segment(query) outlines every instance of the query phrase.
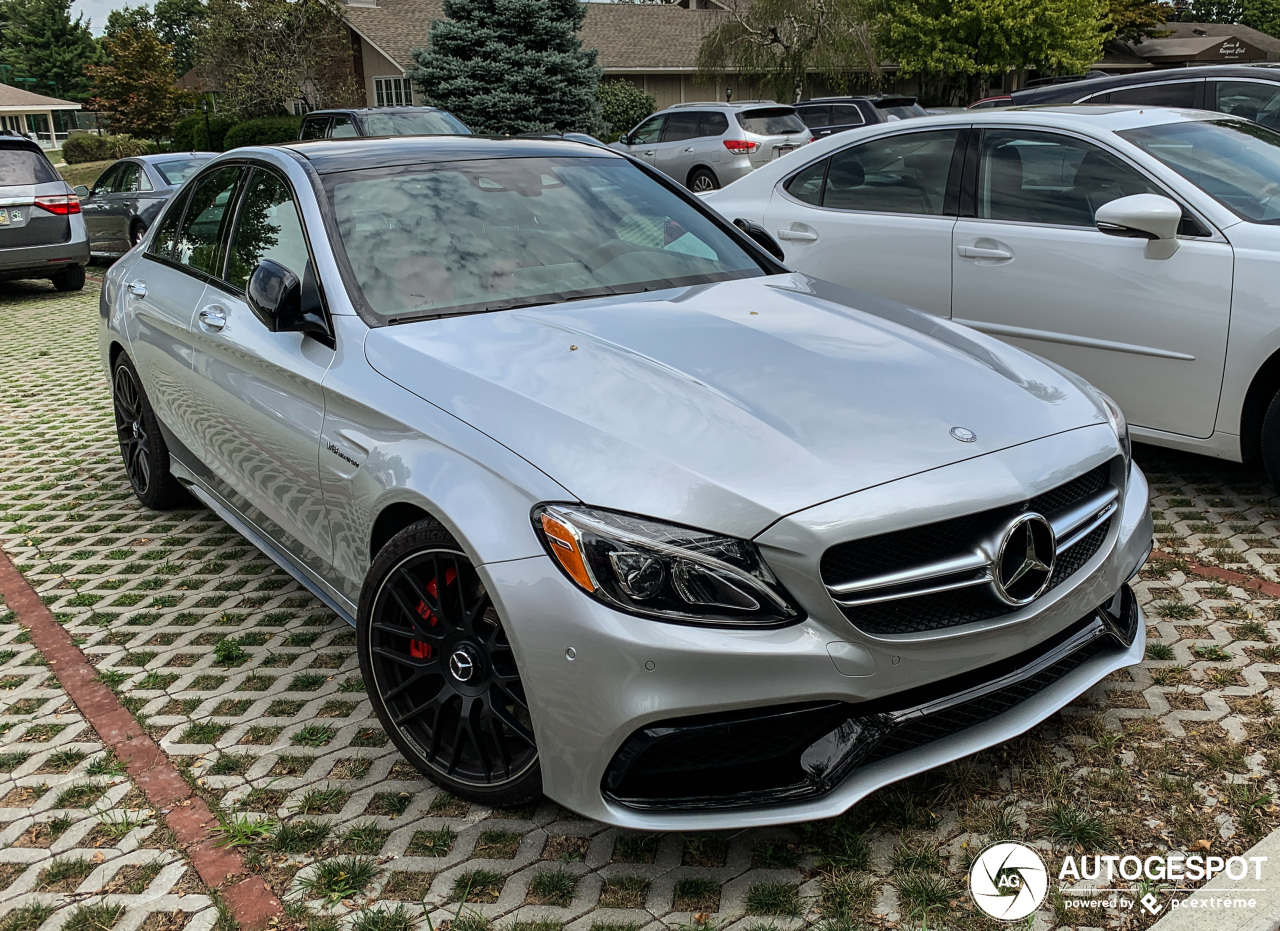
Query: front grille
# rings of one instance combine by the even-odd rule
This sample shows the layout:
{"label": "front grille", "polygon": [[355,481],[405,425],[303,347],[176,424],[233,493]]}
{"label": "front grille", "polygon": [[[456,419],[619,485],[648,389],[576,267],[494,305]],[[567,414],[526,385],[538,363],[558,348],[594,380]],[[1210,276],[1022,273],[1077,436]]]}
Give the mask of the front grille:
{"label": "front grille", "polygon": [[[1111,488],[1107,509],[1116,494],[1110,483],[1112,463],[1105,463],[1065,483],[1024,502],[835,545],[824,553],[819,571],[828,588],[924,567],[976,551],[979,544],[1021,511],[1035,511],[1052,520],[1093,499],[1102,500]],[[1019,609],[998,600],[988,584],[981,584],[982,573],[970,567],[949,577],[955,584],[943,591],[918,593],[911,590],[937,585],[940,579],[920,580],[863,593],[870,603],[851,605],[832,592],[846,618],[863,632],[879,635],[910,634],[942,629],[998,618]],[[1098,552],[1106,538],[1112,519],[1108,517],[1097,527],[1071,543],[1057,552],[1055,567],[1046,592],[1065,582]],[[1099,517],[1107,510],[1100,506]]]}

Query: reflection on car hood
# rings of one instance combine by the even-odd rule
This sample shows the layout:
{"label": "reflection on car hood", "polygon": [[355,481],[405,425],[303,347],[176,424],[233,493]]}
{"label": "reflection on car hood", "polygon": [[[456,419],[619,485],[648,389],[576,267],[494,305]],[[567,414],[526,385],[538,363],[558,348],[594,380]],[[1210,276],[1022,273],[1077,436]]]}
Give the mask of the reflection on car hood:
{"label": "reflection on car hood", "polygon": [[[755,535],[783,514],[885,482],[1102,420],[1095,402],[1044,362],[974,332],[899,305],[798,275],[778,275],[628,297],[396,325],[370,331],[366,344],[367,360],[383,375],[503,443],[589,504],[625,510],[742,536]],[[978,439],[960,443],[949,431],[967,427]]]}

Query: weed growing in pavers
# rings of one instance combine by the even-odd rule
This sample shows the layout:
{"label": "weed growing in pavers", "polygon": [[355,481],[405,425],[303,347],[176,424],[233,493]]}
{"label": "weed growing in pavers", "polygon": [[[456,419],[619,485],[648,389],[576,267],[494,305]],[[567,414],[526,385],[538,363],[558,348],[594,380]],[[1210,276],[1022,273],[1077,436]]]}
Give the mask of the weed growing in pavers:
{"label": "weed growing in pavers", "polygon": [[338,669],[345,663],[349,655],[344,653],[322,653],[314,658],[309,668],[322,669]]}
{"label": "weed growing in pavers", "polygon": [[194,677],[189,687],[192,691],[210,691],[215,690],[222,686],[227,681],[227,677],[214,674],[202,674]]}
{"label": "weed growing in pavers", "polygon": [[17,878],[25,873],[27,864],[11,863],[0,863],[0,891],[6,890]]}
{"label": "weed growing in pavers", "polygon": [[983,801],[974,806],[965,818],[964,825],[972,832],[999,839],[1014,837],[1019,827],[1016,812],[1011,806],[1003,805],[988,801]]}
{"label": "weed growing in pavers", "polygon": [[457,798],[446,792],[440,791],[430,802],[428,810],[430,814],[441,817],[452,817],[456,818],[465,817],[470,809],[470,804],[464,800]]}
{"label": "weed growing in pavers", "polygon": [[928,871],[942,871],[941,858],[937,849],[918,839],[909,839],[904,836],[899,838],[892,853],[891,861],[895,869],[903,871],[923,870]]}
{"label": "weed growing in pavers", "polygon": [[10,752],[0,753],[0,773],[11,773],[30,757],[30,753],[19,751],[12,751]]}
{"label": "weed growing in pavers", "polygon": [[299,883],[309,898],[320,898],[333,902],[351,898],[364,892],[378,876],[380,872],[373,860],[360,857],[344,856],[317,862],[309,875],[300,879]]}
{"label": "weed growing in pavers", "polygon": [[675,911],[712,912],[719,910],[721,888],[719,883],[709,879],[692,877],[679,880],[674,886],[674,907]]}
{"label": "weed growing in pavers", "polygon": [[342,718],[349,717],[357,706],[357,703],[337,700],[329,700],[316,713],[318,717],[329,718]]}
{"label": "weed growing in pavers", "polygon": [[449,931],[495,931],[494,926],[490,920],[474,910],[461,909],[451,923]]}
{"label": "weed growing in pavers", "polygon": [[175,699],[171,700],[162,707],[159,713],[161,715],[176,715],[185,716],[191,714],[204,700],[196,697],[189,699]]}
{"label": "weed growing in pavers", "polygon": [[98,670],[96,678],[113,690],[118,689],[124,682],[128,680],[131,674],[118,670],[112,669]]}
{"label": "weed growing in pavers", "polygon": [[34,714],[48,699],[30,698],[26,698],[15,702],[6,709],[5,713],[9,715],[20,716]]}
{"label": "weed growing in pavers", "polygon": [[450,898],[454,901],[463,901],[476,903],[493,902],[499,898],[505,878],[501,873],[485,869],[478,869],[465,872],[456,877],[451,888]]}
{"label": "weed growing in pavers", "polygon": [[752,884],[748,889],[745,902],[747,914],[757,915],[798,916],[802,911],[800,903],[798,885],[784,882],[763,882]]}
{"label": "weed growing in pavers", "polygon": [[341,682],[338,687],[338,691],[345,694],[360,693],[364,693],[365,690],[362,678],[358,677],[348,677]]}
{"label": "weed growing in pavers", "polygon": [[112,894],[142,895],[151,883],[159,874],[163,868],[163,864],[155,861],[145,864],[126,865],[116,872],[103,888],[104,893]]}
{"label": "weed growing in pavers", "polygon": [[299,854],[309,853],[319,848],[328,837],[331,831],[331,825],[325,822],[309,820],[282,823],[271,839],[271,847],[279,852]]}
{"label": "weed growing in pavers", "polygon": [[434,873],[400,871],[391,873],[381,892],[383,897],[402,900],[419,901],[425,898],[435,877]]}
{"label": "weed growing in pavers", "polygon": [[303,700],[289,699],[278,699],[271,702],[267,709],[267,715],[274,717],[292,717],[297,715],[307,703]]}
{"label": "weed growing in pavers", "polygon": [[248,659],[248,654],[236,640],[228,638],[222,638],[214,646],[213,654],[216,662],[220,665],[226,667],[238,666]]}
{"label": "weed growing in pavers", "polygon": [[1198,658],[1202,660],[1217,661],[1225,661],[1231,659],[1231,654],[1217,644],[1210,645],[1199,645],[1192,648],[1192,653]]}
{"label": "weed growing in pavers", "polygon": [[1176,655],[1172,646],[1168,644],[1156,641],[1151,641],[1147,643],[1146,652],[1146,657],[1151,660],[1166,661],[1174,659]]}
{"label": "weed growing in pavers", "polygon": [[1272,637],[1266,625],[1259,621],[1250,621],[1234,627],[1232,634],[1237,640],[1247,640],[1268,643],[1272,643]]}
{"label": "weed growing in pavers", "polygon": [[278,758],[276,763],[269,772],[274,776],[285,776],[305,774],[316,758],[312,756],[282,754]]}
{"label": "weed growing in pavers", "polygon": [[[371,823],[352,826],[338,838],[338,852],[349,854],[374,855],[379,853],[391,832]],[[413,840],[411,840],[406,856],[418,856],[424,855],[413,851]],[[414,841],[418,835],[414,834]]]}
{"label": "weed growing in pavers", "polygon": [[76,749],[65,749],[51,754],[36,772],[65,773],[71,770],[87,756],[86,752]]}
{"label": "weed growing in pavers", "polygon": [[221,753],[210,766],[207,772],[211,775],[239,775],[245,773],[259,757],[243,754],[237,754]]}
{"label": "weed growing in pavers", "polygon": [[297,803],[297,811],[303,814],[335,814],[342,808],[348,797],[348,793],[340,788],[328,787],[321,789],[315,789],[304,794]]}
{"label": "weed growing in pavers", "polygon": [[99,800],[106,793],[106,787],[94,784],[78,784],[63,790],[57,797],[54,807],[59,808],[86,808]]}
{"label": "weed growing in pavers", "polygon": [[239,804],[239,808],[255,811],[263,811],[277,809],[283,802],[285,793],[281,790],[258,787],[246,794]]}
{"label": "weed growing in pavers", "polygon": [[1111,839],[1111,827],[1104,818],[1085,811],[1065,801],[1052,801],[1036,819],[1043,833],[1070,846],[1078,846],[1088,851],[1098,848]]}
{"label": "weed growing in pavers", "polygon": [[948,912],[950,899],[957,897],[957,890],[953,882],[948,878],[938,874],[926,872],[912,872],[898,877],[893,881],[897,888],[901,906],[909,916],[927,921],[934,914]]}
{"label": "weed growing in pavers", "polygon": [[414,833],[406,850],[406,856],[429,857],[444,857],[449,853],[456,839],[456,833],[450,828],[446,827],[438,830],[428,830],[418,831]]}
{"label": "weed growing in pavers", "polygon": [[324,725],[314,724],[309,724],[292,735],[290,739],[294,745],[312,747],[322,747],[331,742],[337,734],[336,729]]}
{"label": "weed growing in pavers", "polygon": [[127,812],[121,813],[104,813],[98,816],[99,829],[108,837],[117,842],[121,840],[134,829],[147,823],[147,819],[140,815],[133,815]]}
{"label": "weed growing in pavers", "polygon": [[280,726],[254,725],[247,729],[245,733],[238,742],[242,744],[255,745],[267,745],[273,743],[284,728]]}
{"label": "weed growing in pavers", "polygon": [[639,876],[625,876],[607,879],[603,884],[600,894],[600,907],[605,908],[639,908],[644,906],[651,884],[649,880]]}
{"label": "weed growing in pavers", "polygon": [[796,845],[772,841],[763,841],[755,844],[752,851],[752,868],[783,868],[792,869],[798,866],[799,851]]}
{"label": "weed growing in pavers", "polygon": [[1194,750],[1197,756],[1212,770],[1219,773],[1229,772],[1242,773],[1248,770],[1245,749],[1240,744],[1227,740],[1204,740],[1196,743]]}
{"label": "weed growing in pavers", "polygon": [[642,863],[650,863],[655,862],[659,836],[652,834],[619,833],[615,841],[612,857],[613,862]]}
{"label": "weed growing in pavers", "polygon": [[36,724],[27,728],[20,739],[22,741],[37,741],[44,742],[52,739],[65,730],[68,725],[58,724]]}
{"label": "weed growing in pavers", "polygon": [[42,925],[56,910],[55,906],[39,903],[35,903],[19,907],[9,912],[0,919],[0,931],[34,931]]}
{"label": "weed growing in pavers", "polygon": [[591,838],[568,835],[552,835],[547,839],[542,852],[542,858],[546,860],[557,860],[561,862],[582,862],[585,858],[591,842]]}
{"label": "weed growing in pavers", "polygon": [[231,729],[232,725],[218,723],[210,721],[191,723],[184,729],[178,739],[178,743],[191,744],[211,744],[215,742]]}
{"label": "weed growing in pavers", "polygon": [[247,815],[231,814],[219,816],[219,827],[213,832],[219,835],[218,847],[238,847],[248,845],[260,840],[266,840],[272,838],[278,827],[278,823],[271,818],[254,818]]}
{"label": "weed growing in pavers", "polygon": [[290,691],[296,691],[309,692],[318,690],[326,681],[326,677],[316,673],[300,673],[292,678],[287,688]]}
{"label": "weed growing in pavers", "polygon": [[683,864],[687,866],[712,867],[724,866],[728,848],[728,841],[725,837],[714,835],[685,835],[684,840]]}
{"label": "weed growing in pavers", "polygon": [[400,816],[404,813],[412,802],[414,797],[412,793],[404,792],[382,792],[374,795],[370,800],[365,810],[365,814],[376,815]]}
{"label": "weed growing in pavers", "polygon": [[245,691],[265,691],[276,681],[277,677],[254,673],[245,677],[241,682],[239,686],[240,690]]}
{"label": "weed growing in pavers", "polygon": [[35,890],[43,892],[70,892],[80,885],[94,869],[94,864],[84,857],[55,860],[39,872]]}
{"label": "weed growing in pavers", "polygon": [[213,715],[224,716],[238,716],[243,714],[250,708],[253,703],[253,699],[225,699],[216,706],[213,711]]}
{"label": "weed growing in pavers", "polygon": [[514,857],[520,845],[521,835],[512,832],[496,831],[488,831],[480,834],[473,853],[474,857],[489,859],[510,859]]}
{"label": "weed growing in pavers", "polygon": [[412,931],[416,926],[416,921],[402,905],[397,905],[391,909],[383,907],[366,910],[359,913],[352,922],[350,926],[350,931]]}

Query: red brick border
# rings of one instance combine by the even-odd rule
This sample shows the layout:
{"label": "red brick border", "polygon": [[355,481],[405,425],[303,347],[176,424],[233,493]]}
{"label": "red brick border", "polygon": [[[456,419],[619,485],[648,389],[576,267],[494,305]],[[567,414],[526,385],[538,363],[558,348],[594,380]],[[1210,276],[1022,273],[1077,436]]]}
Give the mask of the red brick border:
{"label": "red brick border", "polygon": [[104,743],[123,762],[130,777],[164,819],[177,838],[179,849],[188,857],[203,883],[220,894],[234,917],[246,931],[260,931],[284,915],[281,903],[260,876],[248,875],[239,851],[215,846],[217,819],[205,801],[195,794],[159,746],[139,725],[111,690],[97,678],[97,672],[4,552],[0,549],[0,591],[20,622],[30,633],[33,643],[50,665],[55,676]]}
{"label": "red brick border", "polygon": [[1280,598],[1280,583],[1273,582],[1246,575],[1242,573],[1220,567],[1206,565],[1184,556],[1171,554],[1155,549],[1149,558],[1181,563],[1191,572],[1197,575],[1233,584],[1249,590],[1270,596]]}

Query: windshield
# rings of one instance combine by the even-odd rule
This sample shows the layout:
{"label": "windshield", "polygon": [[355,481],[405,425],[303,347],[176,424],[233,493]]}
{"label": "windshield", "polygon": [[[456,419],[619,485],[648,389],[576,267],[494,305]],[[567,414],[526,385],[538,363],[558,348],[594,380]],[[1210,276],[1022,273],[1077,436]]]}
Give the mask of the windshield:
{"label": "windshield", "polygon": [[498,310],[590,297],[679,287],[765,274],[759,264],[726,232],[704,214],[626,160],[610,157],[486,159],[340,172],[325,178],[338,236],[360,298],[374,314],[391,322],[420,317]]}
{"label": "windshield", "polygon": [[891,121],[915,118],[929,115],[927,110],[916,103],[906,105],[896,106],[877,107],[878,111],[885,115],[886,122]]}
{"label": "windshield", "polygon": [[1119,134],[1193,183],[1240,217],[1254,222],[1280,225],[1280,133],[1250,122],[1230,120],[1171,123],[1124,131]]}
{"label": "windshield", "polygon": [[471,134],[470,130],[460,121],[449,113],[442,111],[427,111],[407,112],[366,113],[362,118],[365,128],[365,135],[372,136],[436,135]]}
{"label": "windshield", "polygon": [[808,129],[792,107],[774,107],[742,111],[736,115],[739,123],[747,132],[759,135],[783,135],[804,132]]}
{"label": "windshield", "polygon": [[9,185],[31,185],[59,181],[59,176],[53,169],[44,155],[26,148],[7,147],[0,149],[0,186]]}
{"label": "windshield", "polygon": [[189,157],[191,158],[175,159],[156,163],[154,166],[168,184],[174,186],[182,184],[204,164],[210,159],[206,157]]}

